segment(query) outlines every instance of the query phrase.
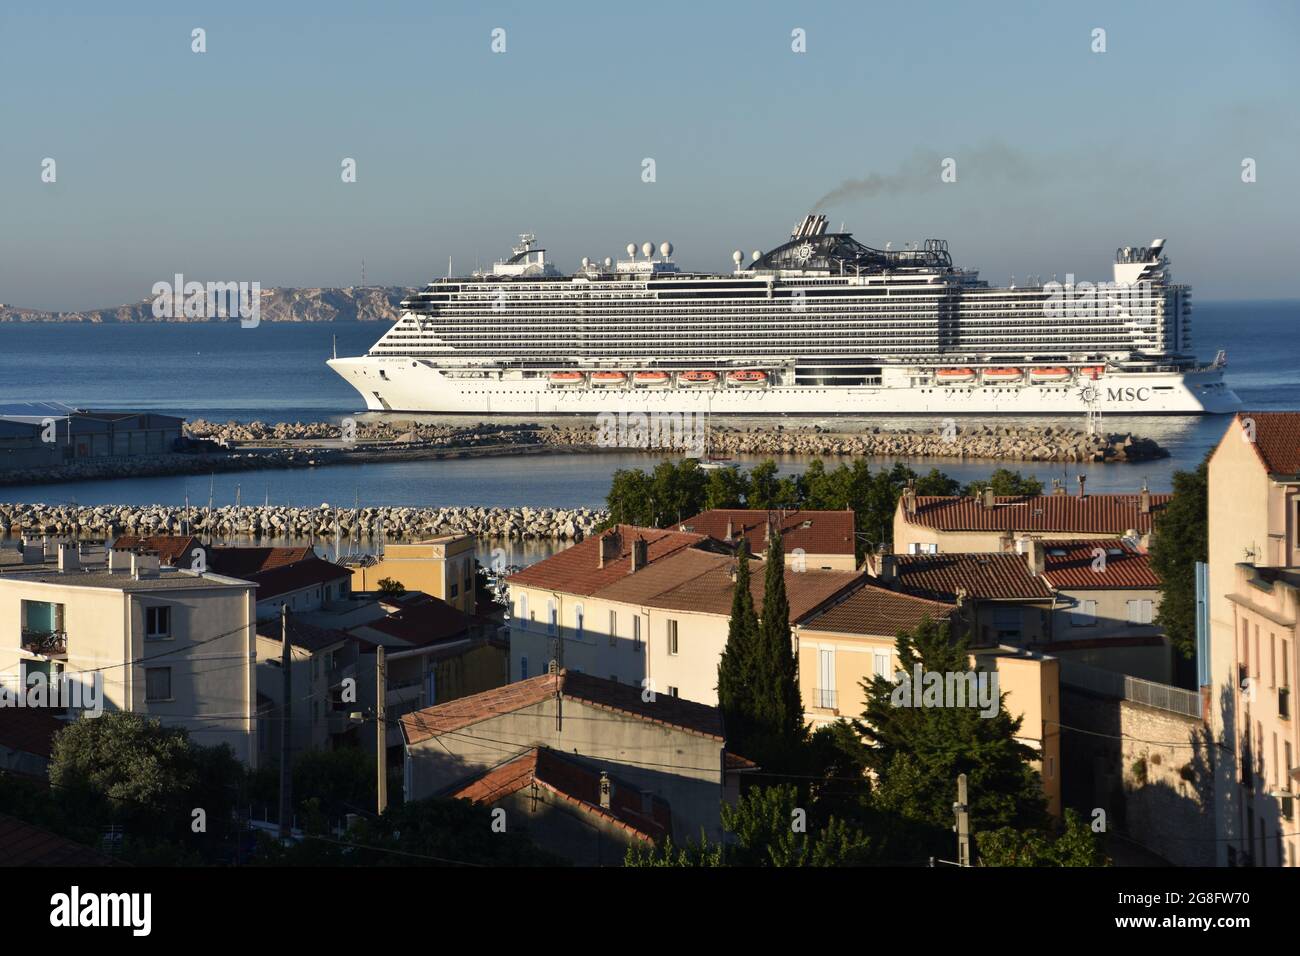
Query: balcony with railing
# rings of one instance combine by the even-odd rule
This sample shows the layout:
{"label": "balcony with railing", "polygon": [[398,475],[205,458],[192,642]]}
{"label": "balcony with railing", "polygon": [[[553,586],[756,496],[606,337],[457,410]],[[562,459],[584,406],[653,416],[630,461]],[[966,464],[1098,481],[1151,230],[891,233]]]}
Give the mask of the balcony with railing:
{"label": "balcony with railing", "polygon": [[832,711],[838,713],[838,698],[837,691],[833,689],[818,688],[814,688],[812,692],[812,705],[814,709],[819,710]]}
{"label": "balcony with railing", "polygon": [[21,632],[21,646],[26,652],[48,656],[67,655],[67,633],[62,630],[33,629],[23,628]]}

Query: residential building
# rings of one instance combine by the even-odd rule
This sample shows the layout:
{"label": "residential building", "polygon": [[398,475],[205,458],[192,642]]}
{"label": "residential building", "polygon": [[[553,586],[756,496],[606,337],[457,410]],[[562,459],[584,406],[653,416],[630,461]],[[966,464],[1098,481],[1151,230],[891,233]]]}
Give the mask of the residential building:
{"label": "residential building", "polygon": [[735,548],[743,536],[751,555],[760,556],[766,551],[769,532],[774,527],[780,529],[786,564],[798,570],[833,570],[854,571],[858,566],[855,549],[855,514],[852,510],[828,511],[737,509],[711,509],[677,524],[675,530],[701,534]]}
{"label": "residential building", "polygon": [[1146,550],[1155,518],[1168,504],[1171,494],[1153,494],[1145,489],[1137,494],[1084,494],[1081,482],[1079,495],[1068,496],[1061,487],[1055,494],[1028,496],[994,496],[990,490],[976,496],[919,496],[910,488],[899,498],[893,525],[893,552],[900,554],[964,553],[1013,551],[1017,537],[1031,535],[1044,541],[1111,538],[1130,538],[1142,550]]}
{"label": "residential building", "polygon": [[407,591],[420,591],[437,598],[466,614],[475,614],[475,539],[472,535],[448,534],[423,541],[410,543],[386,543],[380,556],[368,555],[350,564],[353,591],[368,592],[378,590],[380,580],[391,579],[403,585]]}
{"label": "residential building", "polygon": [[[735,554],[706,535],[620,525],[521,571],[508,579],[513,612],[510,624],[511,678],[519,681],[546,671],[552,659],[571,671],[587,673],[708,704],[716,703],[717,666],[726,644],[734,587]],[[798,570],[787,565],[784,574],[792,624],[859,583],[863,575],[852,571]],[[761,616],[764,585],[763,562],[750,558],[751,589],[756,609]]]}
{"label": "residential building", "polygon": [[186,728],[197,742],[209,745],[228,743],[241,761],[256,766],[254,587],[246,582],[209,572],[204,574],[159,567],[157,555],[111,550],[106,566],[81,568],[76,546],[61,542],[57,567],[4,573],[0,578],[0,672],[23,683],[33,670],[43,671],[49,680],[64,674],[87,682],[96,674],[102,679],[105,706],[157,718],[167,725]]}
{"label": "residential building", "polygon": [[211,547],[207,555],[208,566],[219,573],[251,582],[257,586],[257,620],[279,619],[281,607],[287,607],[292,614],[313,612],[328,608],[335,602],[346,601],[350,598],[351,571],[347,568],[324,560],[316,556],[312,548],[245,547],[241,548]]}
{"label": "residential building", "polygon": [[1297,865],[1295,796],[1299,783],[1293,769],[1300,746],[1289,688],[1297,672],[1295,587],[1300,567],[1300,412],[1245,412],[1235,415],[1208,462],[1208,520],[1209,716],[1221,756],[1216,765],[1216,822],[1220,864]]}
{"label": "residential building", "polygon": [[[503,777],[540,774],[567,797],[588,805],[577,809],[569,798],[554,802],[554,809],[575,809],[589,819],[602,809],[619,822],[643,828],[659,825],[679,842],[704,836],[713,841],[722,840],[721,805],[738,796],[738,774],[754,768],[752,763],[727,751],[721,712],[715,707],[663,694],[645,695],[641,688],[589,675],[561,670],[404,715],[400,720],[405,746],[405,789],[408,799],[461,795],[491,802],[496,787],[504,787]],[[590,780],[606,773],[611,780],[610,808],[591,800]],[[525,813],[515,825],[508,817],[507,828],[522,829],[539,820]],[[577,769],[554,766],[551,757],[559,754]],[[559,773],[581,777],[556,784]],[[636,795],[644,793],[638,815]],[[568,839],[562,831],[552,841]]]}

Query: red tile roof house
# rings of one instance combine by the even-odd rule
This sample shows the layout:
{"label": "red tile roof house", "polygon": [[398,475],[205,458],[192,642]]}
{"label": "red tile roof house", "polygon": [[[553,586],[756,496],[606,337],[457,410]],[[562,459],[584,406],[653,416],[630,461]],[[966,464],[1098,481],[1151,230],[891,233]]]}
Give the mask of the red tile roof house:
{"label": "red tile roof house", "polygon": [[1169,682],[1173,676],[1173,655],[1167,640],[1154,622],[1159,606],[1160,580],[1151,567],[1149,557],[1132,544],[1117,539],[1047,540],[1031,538],[1018,541],[1022,551],[989,553],[953,553],[868,556],[868,570],[879,584],[915,596],[958,603],[958,621],[971,632],[973,646],[1011,645],[1160,682]]}
{"label": "red tile roof house", "polygon": [[1078,495],[1059,493],[1033,496],[994,496],[990,491],[978,496],[919,496],[909,490],[900,496],[893,523],[893,552],[901,554],[997,552],[1014,550],[1019,537],[1032,536],[1046,541],[1132,537],[1143,551],[1147,548],[1154,522],[1173,496],[1169,494],[1153,494],[1144,489],[1136,494],[1082,494],[1083,484]]}
{"label": "red tile roof house", "polygon": [[724,509],[710,509],[673,526],[678,531],[701,534],[735,547],[744,536],[751,555],[761,556],[766,549],[769,532],[769,521],[781,531],[786,564],[804,569],[856,571],[855,514],[852,510],[831,511]]}
{"label": "red tile roof house", "polygon": [[[539,821],[552,810],[578,816],[588,825],[589,841],[574,857],[589,861],[597,843],[653,839],[670,832],[675,841],[698,838],[702,830],[712,841],[722,839],[720,806],[738,794],[738,773],[754,769],[751,763],[727,751],[721,712],[717,708],[661,694],[650,697],[637,687],[580,673],[558,671],[411,713],[400,719],[406,750],[405,791],[409,800],[456,795],[497,805],[509,795],[520,797],[507,803],[507,829],[530,827],[551,832],[553,840],[577,841],[577,830]],[[599,783],[602,773],[611,781],[610,806],[602,806]],[[551,808],[546,814],[534,812],[534,798]]]}
{"label": "red tile roof house", "polygon": [[214,547],[209,549],[207,559],[209,567],[220,574],[249,581],[257,585],[257,616],[259,620],[279,617],[281,606],[288,606],[291,613],[303,613],[319,610],[334,602],[347,599],[350,593],[351,572],[348,568],[320,559],[311,548],[234,548]]}
{"label": "red tile roof house", "polygon": [[[518,680],[546,672],[552,659],[570,670],[608,677],[640,687],[646,682],[660,693],[715,704],[717,664],[725,647],[734,587],[735,554],[725,545],[703,534],[619,525],[509,577],[511,678]],[[787,565],[784,575],[792,625],[859,584],[861,572],[809,569],[803,572]],[[750,558],[751,592],[761,617],[764,588],[764,562]]]}
{"label": "red tile roof house", "polygon": [[0,709],[0,770],[46,779],[54,735],[68,725],[68,721],[62,719],[49,709],[6,707]]}

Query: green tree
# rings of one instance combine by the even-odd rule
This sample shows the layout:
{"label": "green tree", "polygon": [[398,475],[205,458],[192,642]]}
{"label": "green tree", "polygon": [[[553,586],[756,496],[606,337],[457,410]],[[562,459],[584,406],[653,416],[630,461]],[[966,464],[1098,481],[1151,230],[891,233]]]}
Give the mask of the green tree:
{"label": "green tree", "polygon": [[750,562],[746,541],[742,538],[736,553],[736,576],[726,644],[719,661],[717,693],[726,731],[729,749],[743,754],[757,729],[755,690],[756,659],[759,631],[750,584]]}
{"label": "green tree", "polygon": [[991,488],[995,496],[1030,496],[1043,494],[1043,486],[1042,481],[1032,476],[1024,476],[1018,471],[1014,471],[1004,468],[997,468],[988,479],[972,481],[963,487],[961,493],[968,496],[981,494],[986,488]]}
{"label": "green tree", "polygon": [[768,459],[751,469],[749,477],[750,490],[745,505],[750,509],[769,510],[777,507],[782,503],[778,500],[779,490],[779,482],[777,478],[777,466],[773,460]]}
{"label": "green tree", "polygon": [[619,469],[614,473],[606,500],[606,506],[609,513],[608,525],[627,524],[642,526],[653,526],[652,488],[650,476],[640,469]]}
{"label": "green tree", "polygon": [[1195,563],[1208,561],[1208,465],[1204,462],[1194,471],[1176,471],[1173,477],[1173,496],[1156,521],[1150,551],[1151,566],[1161,578],[1161,601],[1156,621],[1164,629],[1172,644],[1183,656],[1190,659],[1195,655],[1196,625]]}
{"label": "green tree", "polygon": [[405,594],[406,589],[400,581],[389,577],[386,577],[379,580],[377,586],[377,590],[380,595],[386,597],[397,597]]}
{"label": "green tree", "polygon": [[[911,695],[895,692],[902,687],[881,676],[861,683],[868,705],[856,727],[870,745],[866,749],[867,766],[874,772],[873,805],[880,811],[893,816],[910,827],[910,851],[918,854],[951,853],[952,806],[958,774],[966,773],[971,795],[971,825],[977,832],[1005,827],[1042,828],[1047,818],[1040,777],[1030,764],[1038,754],[1016,740],[1021,723],[1000,706],[995,716],[984,717],[979,706],[912,706]],[[924,672],[961,675],[971,671],[966,638],[954,639],[948,627],[926,619],[913,631],[900,633],[896,643],[900,669],[911,679],[918,663]]]}
{"label": "green tree", "polygon": [[1101,867],[1109,865],[1101,839],[1073,809],[1067,809],[1059,833],[1036,829],[1025,830],[1009,827],[975,835],[979,865],[1002,867]]}
{"label": "green tree", "polygon": [[773,527],[764,558],[765,584],[752,679],[752,692],[756,707],[754,715],[755,729],[752,758],[769,771],[789,768],[796,757],[796,751],[805,738],[801,699],[789,619],[789,604],[785,583],[784,550],[780,531]]}
{"label": "green tree", "polygon": [[694,459],[684,459],[678,462],[663,461],[655,469],[651,477],[650,490],[653,502],[652,527],[662,527],[677,524],[703,510],[706,497],[706,474]]}
{"label": "green tree", "polygon": [[745,500],[751,491],[747,474],[738,468],[724,467],[707,472],[705,486],[704,509],[745,508]]}

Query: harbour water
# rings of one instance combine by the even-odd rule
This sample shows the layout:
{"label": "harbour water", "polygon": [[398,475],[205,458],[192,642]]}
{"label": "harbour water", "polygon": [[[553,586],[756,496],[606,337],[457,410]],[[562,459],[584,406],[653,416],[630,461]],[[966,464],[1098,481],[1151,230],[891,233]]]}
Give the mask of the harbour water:
{"label": "harbour water", "polygon": [[[262,324],[250,330],[231,323],[123,325],[0,324],[0,403],[58,400],[85,407],[131,408],[212,420],[336,420],[357,413],[360,398],[324,364],[337,337],[338,354],[359,354],[367,349],[386,327],[376,323]],[[128,479],[0,488],[0,501],[150,504],[208,503],[231,504],[238,494],[244,503],[351,506],[358,496],[362,505],[600,507],[615,469],[654,466],[657,457],[628,451],[584,456],[561,455],[346,465],[293,471],[271,470],[200,476]],[[1227,381],[1250,410],[1300,409],[1299,300],[1278,302],[1199,303],[1193,329],[1199,357],[1209,360],[1220,347],[1229,350]],[[1075,474],[1087,474],[1090,491],[1134,490],[1146,479],[1154,491],[1168,489],[1173,471],[1196,466],[1221,435],[1227,421],[1221,416],[1193,418],[1117,417],[1101,421],[1107,431],[1130,431],[1155,439],[1172,452],[1169,459],[1133,465],[1010,465],[1045,480],[1061,477],[1073,488]],[[907,462],[920,472],[936,467],[963,481],[986,475],[996,463],[926,459]],[[896,415],[888,419],[798,419],[800,425],[933,427],[938,420]],[[727,419],[727,425],[772,427],[772,420]],[[802,469],[807,461],[791,458],[778,461],[783,472]],[[1082,427],[1082,420],[1034,421]],[[1005,420],[971,418],[971,422],[1009,423]]]}

